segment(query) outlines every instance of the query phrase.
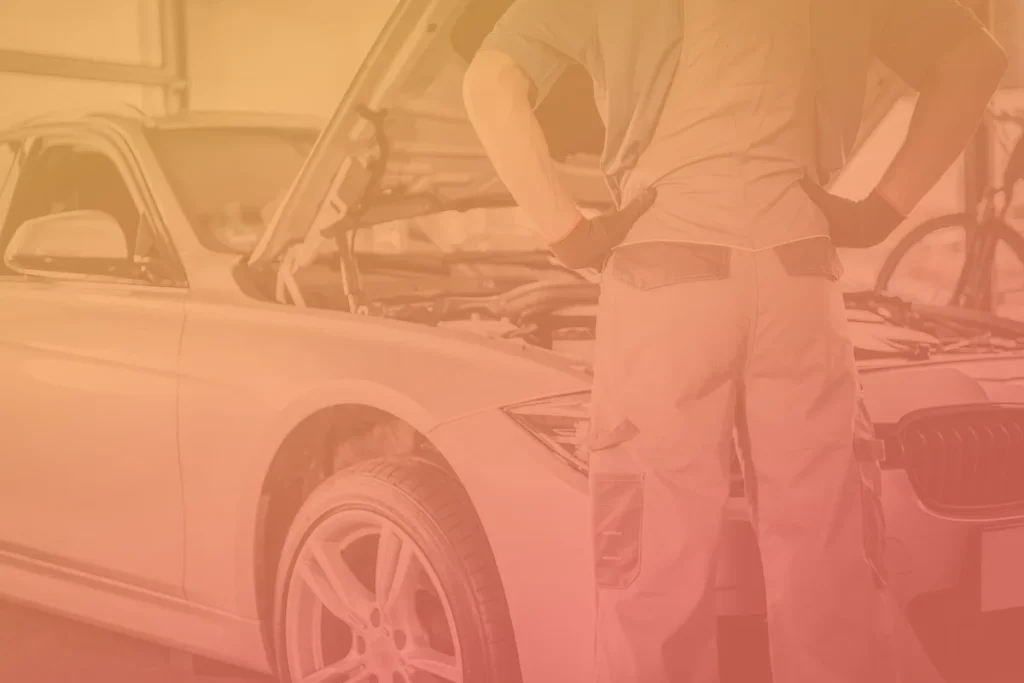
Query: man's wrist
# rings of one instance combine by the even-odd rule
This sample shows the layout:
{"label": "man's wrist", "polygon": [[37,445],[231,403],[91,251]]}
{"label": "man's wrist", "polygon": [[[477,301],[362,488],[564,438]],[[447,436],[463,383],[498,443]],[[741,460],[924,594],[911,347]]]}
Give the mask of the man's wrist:
{"label": "man's wrist", "polygon": [[903,223],[906,217],[890,204],[880,191],[874,190],[857,205],[858,209],[856,221],[842,234],[833,234],[838,246],[842,246],[858,248],[870,248],[882,243]]}
{"label": "man's wrist", "polygon": [[583,217],[561,238],[551,242],[550,247],[552,251],[563,263],[571,268],[583,268],[592,266],[602,260],[607,247],[600,230],[590,221]]}
{"label": "man's wrist", "polygon": [[871,193],[879,199],[884,200],[887,205],[905,219],[915,207],[916,202],[911,200],[909,197],[905,197],[899,192],[883,181]]}
{"label": "man's wrist", "polygon": [[862,203],[865,213],[865,219],[887,229],[891,232],[907,219],[907,215],[893,204],[880,188],[875,188]]}
{"label": "man's wrist", "polygon": [[567,237],[583,223],[586,219],[582,212],[575,205],[570,209],[568,208],[553,218],[549,225],[547,241],[552,244],[562,241]]}
{"label": "man's wrist", "polygon": [[651,208],[657,197],[657,189],[649,188],[623,208],[591,218],[581,216],[576,224],[560,239],[552,240],[550,246],[552,250],[564,264],[572,268],[596,267],[600,268],[614,248],[624,240],[638,219]]}

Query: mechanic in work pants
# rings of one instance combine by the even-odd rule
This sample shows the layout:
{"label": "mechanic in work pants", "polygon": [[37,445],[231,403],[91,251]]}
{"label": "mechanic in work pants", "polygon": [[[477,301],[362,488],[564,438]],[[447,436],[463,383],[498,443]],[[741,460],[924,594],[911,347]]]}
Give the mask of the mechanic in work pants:
{"label": "mechanic in work pants", "polygon": [[[966,146],[1005,68],[1005,56],[974,15],[954,0],[517,0],[485,40],[466,76],[466,103],[472,120],[502,180],[567,266],[603,268],[589,449],[597,602],[596,673],[606,683],[717,682],[715,591],[717,559],[738,433],[763,563],[774,679],[780,683],[885,683],[906,679],[893,648],[894,615],[881,559],[884,533],[877,490],[861,475],[875,451],[859,442],[859,388],[839,280],[842,272],[835,247],[870,247],[887,238]],[[573,64],[588,70],[606,129],[602,166],[618,210],[584,219],[550,155],[534,110]],[[859,202],[841,199],[821,188],[850,154],[860,126],[869,67],[877,57],[921,95],[905,143],[875,191]]]}

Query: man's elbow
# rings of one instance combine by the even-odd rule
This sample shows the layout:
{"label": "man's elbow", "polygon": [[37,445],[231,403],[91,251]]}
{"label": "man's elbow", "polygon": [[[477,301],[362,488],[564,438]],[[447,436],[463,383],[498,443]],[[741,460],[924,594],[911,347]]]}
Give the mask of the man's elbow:
{"label": "man's elbow", "polygon": [[980,68],[984,73],[998,84],[1004,77],[1009,67],[1009,57],[1005,50],[990,34],[986,33],[978,40],[979,44],[977,48],[977,60]]}
{"label": "man's elbow", "polygon": [[474,59],[467,69],[463,83],[463,95],[465,104],[471,116],[476,112],[481,112],[494,107],[506,108],[510,104],[521,104],[529,106],[531,85],[529,79],[512,59],[502,53],[494,51],[481,51]]}
{"label": "man's elbow", "polygon": [[1007,72],[1009,61],[1007,53],[988,31],[977,31],[964,39],[959,45],[947,54],[935,74],[940,78],[947,75],[951,78],[965,78],[977,84],[984,84],[995,90]]}

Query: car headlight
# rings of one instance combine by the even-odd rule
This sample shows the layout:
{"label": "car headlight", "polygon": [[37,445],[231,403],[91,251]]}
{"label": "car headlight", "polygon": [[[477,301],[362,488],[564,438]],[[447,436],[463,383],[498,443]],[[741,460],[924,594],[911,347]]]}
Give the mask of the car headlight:
{"label": "car headlight", "polygon": [[579,472],[586,473],[588,468],[588,460],[585,442],[589,421],[590,391],[543,399],[504,408],[504,412],[556,455]]}

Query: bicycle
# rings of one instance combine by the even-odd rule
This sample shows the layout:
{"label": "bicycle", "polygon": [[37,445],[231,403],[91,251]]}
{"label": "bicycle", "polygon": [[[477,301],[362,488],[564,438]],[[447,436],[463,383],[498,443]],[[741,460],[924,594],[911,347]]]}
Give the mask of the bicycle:
{"label": "bicycle", "polygon": [[[894,294],[903,298],[921,300],[921,285],[946,286],[948,295],[924,303],[976,309],[992,312],[1000,305],[1009,305],[1008,294],[1024,293],[1024,237],[1009,224],[1008,217],[1017,184],[1024,179],[1024,134],[1009,153],[1001,187],[987,189],[979,203],[975,217],[967,213],[945,215],[924,222],[909,231],[888,255],[879,272],[874,289],[876,293]],[[1024,116],[992,115],[991,121],[1015,123],[1024,130]],[[1011,288],[999,290],[997,280],[1011,272],[1017,277]],[[1024,296],[1018,304],[1024,318]]]}

